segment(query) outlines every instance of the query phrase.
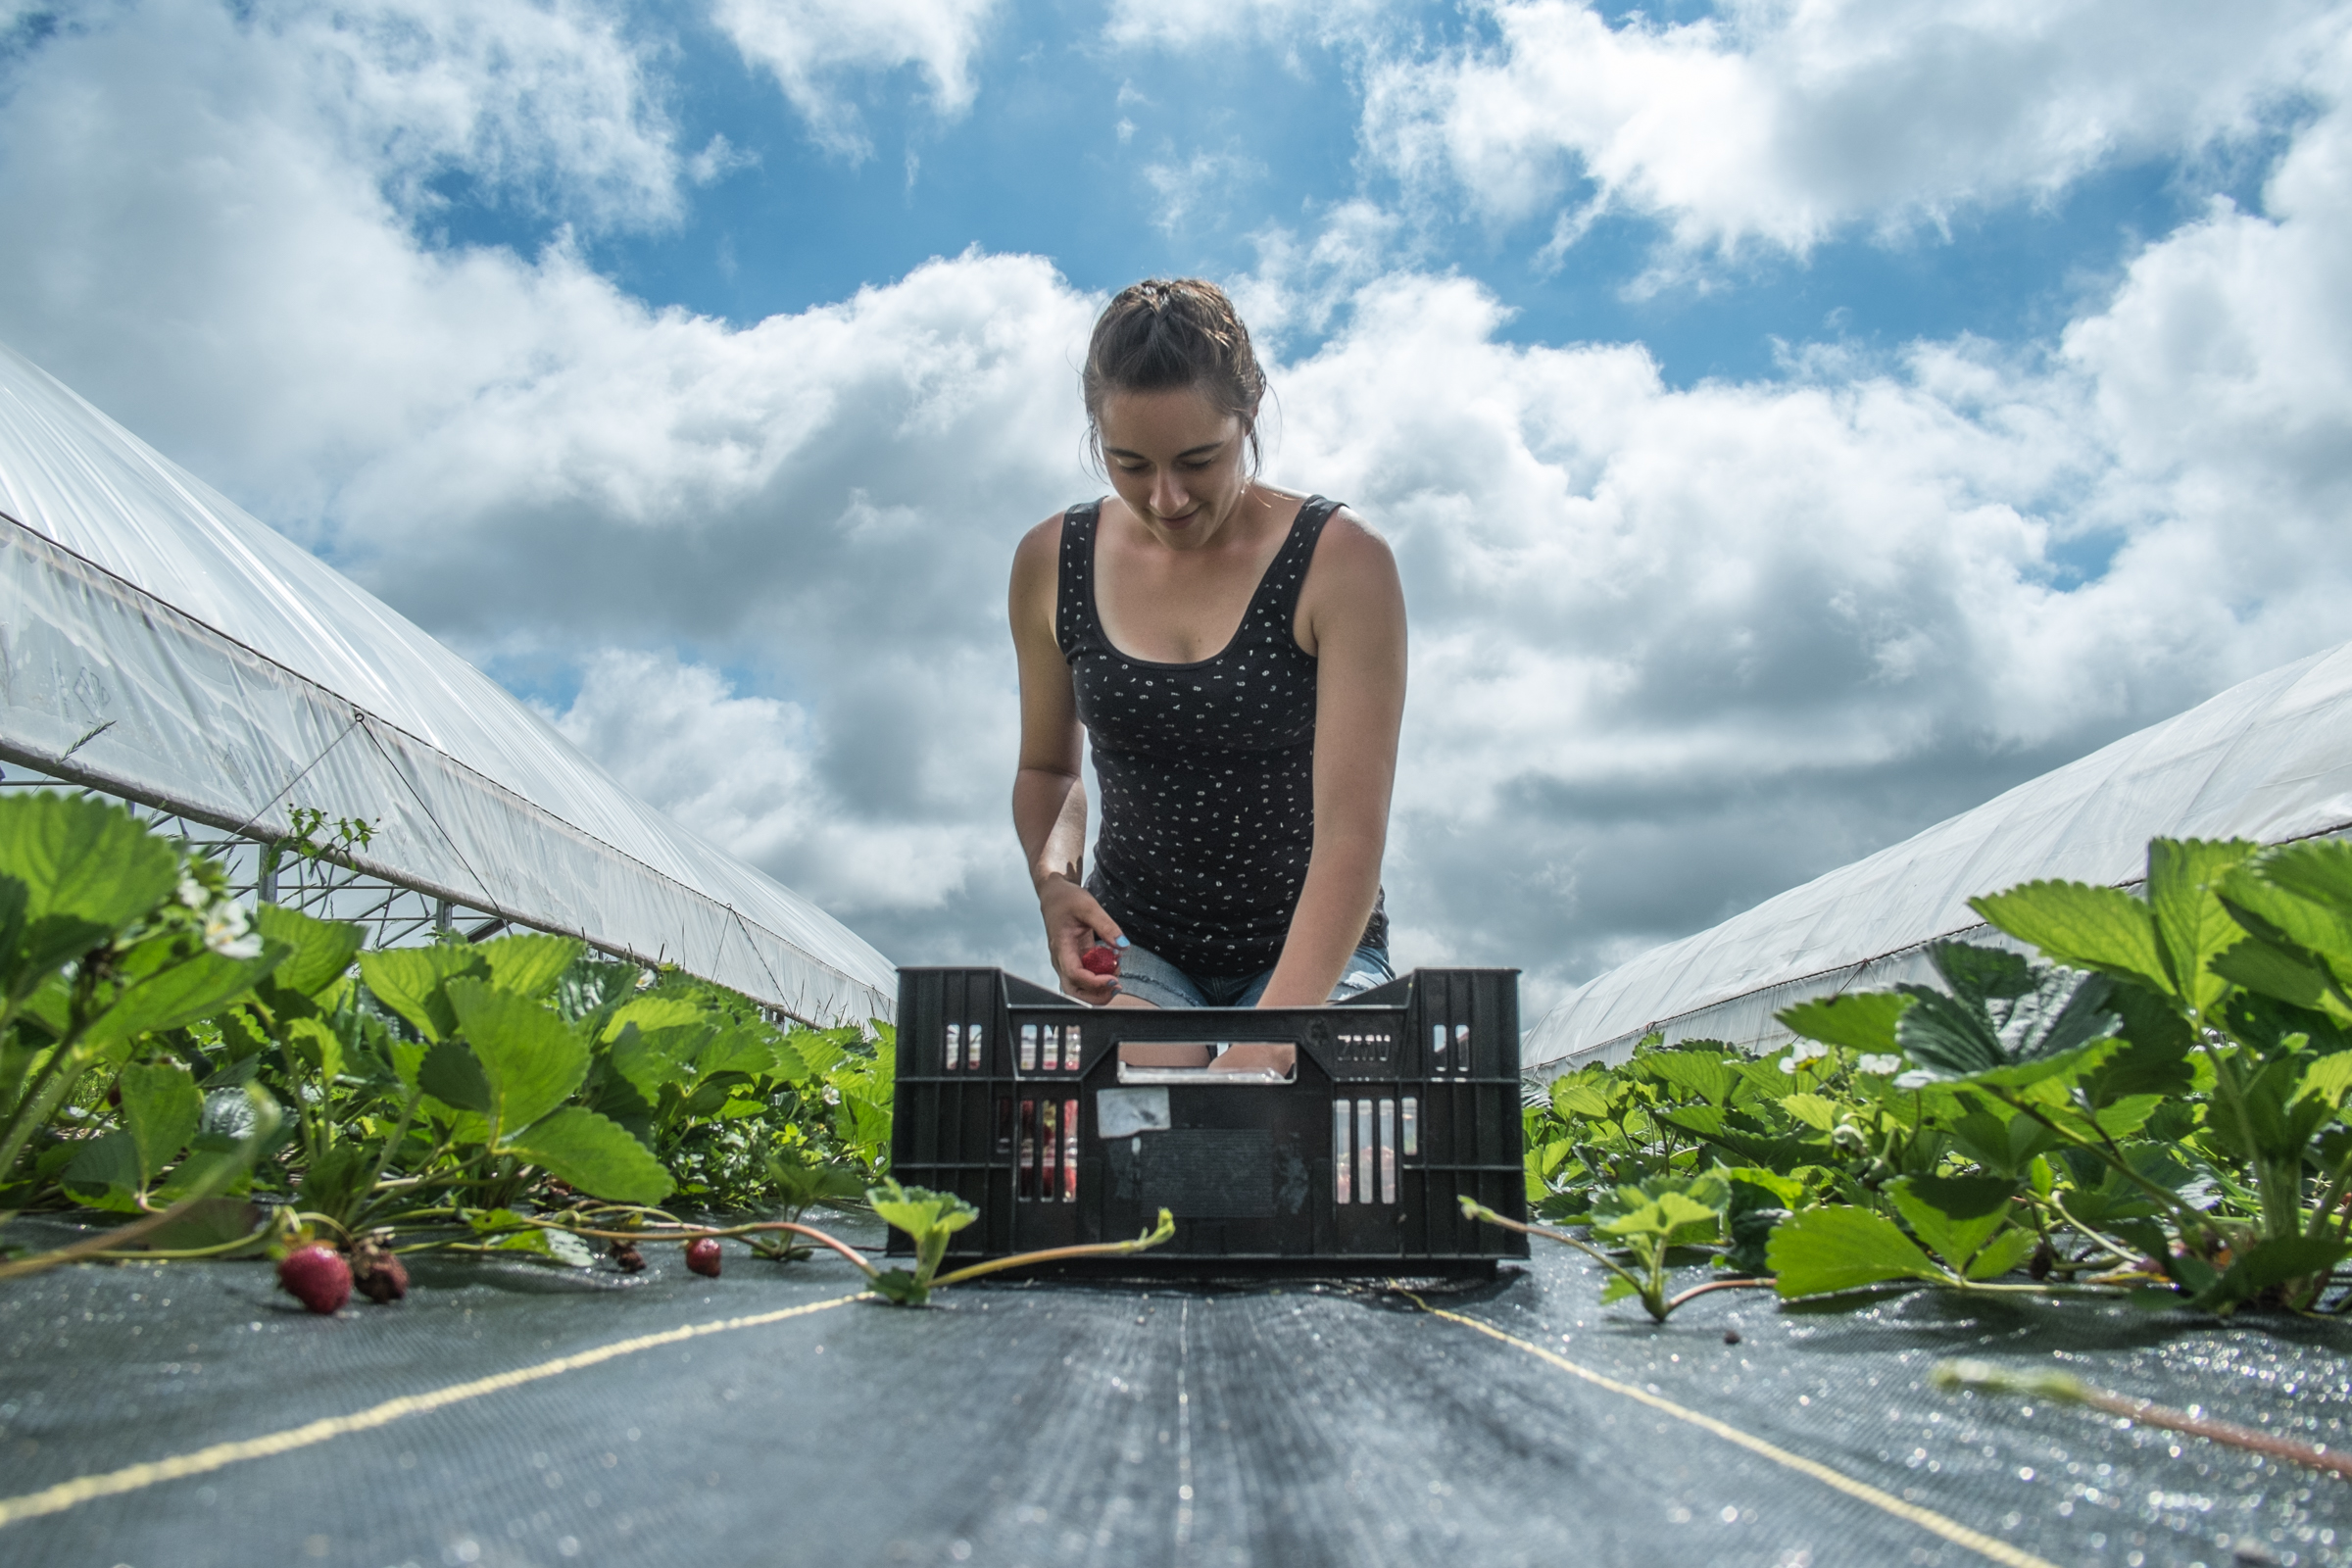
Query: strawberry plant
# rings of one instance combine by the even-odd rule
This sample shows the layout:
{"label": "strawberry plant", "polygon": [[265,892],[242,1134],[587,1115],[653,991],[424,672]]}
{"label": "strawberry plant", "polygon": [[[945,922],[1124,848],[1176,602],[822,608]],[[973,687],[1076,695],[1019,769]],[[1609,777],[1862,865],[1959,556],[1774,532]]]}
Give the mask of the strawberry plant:
{"label": "strawberry plant", "polygon": [[2226,1313],[2247,1305],[2338,1311],[2326,1298],[2352,1241],[2352,846],[2332,839],[2277,847],[2156,840],[2141,893],[2064,882],[2037,882],[1975,900],[1974,907],[2020,949],[1943,942],[1927,953],[1938,981],[1799,1004],[1779,1015],[1797,1043],[1761,1060],[1718,1043],[1645,1044],[1627,1064],[1563,1075],[1527,1113],[1529,1196],[1544,1220],[1583,1227],[1611,1269],[1610,1294],[1636,1297],[1662,1318],[1665,1250],[1711,1258],[1731,1277],[1770,1277],[1789,1298],[1914,1281],[1959,1291],[2103,1291]]}
{"label": "strawberry plant", "polygon": [[[324,1246],[370,1299],[395,1300],[408,1289],[401,1253],[423,1248],[513,1253],[580,1266],[594,1259],[575,1232],[599,1225],[675,1225],[657,1204],[682,1197],[705,1208],[777,1207],[794,1222],[816,1203],[855,1203],[887,1166],[893,1059],[889,1029],[778,1030],[749,1001],[689,976],[598,959],[572,939],[533,934],[363,954],[360,929],[268,904],[249,914],[228,896],[220,867],[145,829],[129,809],[93,800],[40,793],[0,802],[0,1209],[78,1205],[124,1215],[127,1224],[73,1248],[0,1265],[0,1277],[143,1242],[150,1256],[198,1255]],[[319,813],[297,812],[299,838],[274,850],[332,858],[366,846],[368,823],[339,821],[323,846]],[[272,1217],[256,1228],[253,1208],[220,1195],[270,1200]]]}

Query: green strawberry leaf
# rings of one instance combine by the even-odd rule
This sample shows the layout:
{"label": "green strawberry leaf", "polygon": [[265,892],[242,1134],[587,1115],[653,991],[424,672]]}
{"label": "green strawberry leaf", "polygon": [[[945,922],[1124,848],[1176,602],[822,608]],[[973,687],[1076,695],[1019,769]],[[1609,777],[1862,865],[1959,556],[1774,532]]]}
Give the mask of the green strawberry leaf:
{"label": "green strawberry leaf", "polygon": [[440,1042],[457,1033],[458,1022],[443,990],[445,983],[460,976],[486,978],[490,970],[478,948],[437,944],[428,946],[381,950],[362,954],[359,958],[363,979],[376,999],[415,1027],[429,1042]]}
{"label": "green strawberry leaf", "polygon": [[1863,1054],[1883,1054],[1895,1053],[1897,1023],[1914,999],[1896,992],[1851,994],[1800,1004],[1778,1013],[1779,1021],[1800,1036]]}
{"label": "green strawberry leaf", "polygon": [[273,986],[312,998],[344,976],[365,940],[365,927],[353,922],[328,922],[274,904],[262,904],[256,911],[255,926],[267,941],[284,944],[289,956],[270,977]]}
{"label": "green strawberry leaf", "polygon": [[189,1069],[176,1061],[152,1065],[132,1063],[122,1068],[118,1081],[121,1090],[122,1121],[135,1149],[139,1187],[149,1186],[197,1134],[205,1101]]}
{"label": "green strawberry leaf", "polygon": [[507,1142],[508,1151],[541,1165],[553,1175],[591,1197],[617,1202],[648,1204],[663,1201],[675,1188],[673,1178],[637,1139],[617,1123],[581,1106],[563,1106]]}
{"label": "green strawberry leaf", "polygon": [[552,1009],[470,977],[447,981],[443,989],[487,1085],[493,1145],[503,1149],[505,1140],[541,1119],[580,1087],[590,1064],[590,1047],[577,1030]]}
{"label": "green strawberry leaf", "polygon": [[1839,1206],[1808,1209],[1787,1216],[1773,1229],[1766,1258],[1776,1277],[1776,1292],[1786,1299],[1834,1293],[1885,1282],[1911,1279],[1948,1284],[1951,1274],[1936,1265],[1893,1222],[1868,1209]]}
{"label": "green strawberry leaf", "polygon": [[2014,1227],[1997,1236],[1977,1254],[1966,1268],[1966,1278],[1973,1282],[1996,1279],[2012,1271],[2026,1261],[2039,1244],[2039,1237],[2030,1229]]}
{"label": "green strawberry leaf", "polygon": [[2178,996],[2157,938],[2155,918],[2146,903],[2120,889],[2067,881],[2034,881],[1997,894],[1972,899],[1969,906],[1995,927],[2027,943],[2057,963],[2145,985],[2163,995]]}
{"label": "green strawberry leaf", "polygon": [[550,995],[567,968],[587,951],[584,943],[572,938],[537,933],[510,935],[474,946],[474,950],[488,966],[490,982],[498,991],[535,1003]]}

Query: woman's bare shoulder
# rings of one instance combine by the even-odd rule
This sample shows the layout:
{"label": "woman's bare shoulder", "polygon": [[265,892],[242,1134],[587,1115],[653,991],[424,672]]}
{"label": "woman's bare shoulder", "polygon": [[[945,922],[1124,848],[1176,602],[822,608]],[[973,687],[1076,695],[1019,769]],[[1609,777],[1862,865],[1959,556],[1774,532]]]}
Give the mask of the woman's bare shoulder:
{"label": "woman's bare shoulder", "polygon": [[1352,511],[1342,506],[1326,521],[1316,551],[1317,565],[1327,557],[1349,577],[1363,572],[1394,579],[1396,571],[1394,555],[1386,538]]}
{"label": "woman's bare shoulder", "polygon": [[1065,512],[1056,512],[1025,532],[1016,548],[1012,573],[1017,581],[1041,571],[1057,571],[1060,541]]}
{"label": "woman's bare shoulder", "polygon": [[1321,656],[1326,629],[1337,628],[1357,641],[1367,636],[1400,645],[1405,620],[1399,572],[1387,541],[1353,514],[1343,508],[1326,520],[1301,589],[1298,620],[1298,642],[1307,654]]}
{"label": "woman's bare shoulder", "polygon": [[1027,530],[1016,547],[1008,589],[1009,610],[1017,636],[1033,623],[1050,636],[1058,590],[1059,551],[1064,513],[1057,513]]}

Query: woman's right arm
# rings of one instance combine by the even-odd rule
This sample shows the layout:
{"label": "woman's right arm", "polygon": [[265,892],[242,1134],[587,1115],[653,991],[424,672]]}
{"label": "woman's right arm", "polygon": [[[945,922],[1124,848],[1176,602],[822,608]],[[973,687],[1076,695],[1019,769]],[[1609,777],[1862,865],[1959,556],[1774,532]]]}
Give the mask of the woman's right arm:
{"label": "woman's right arm", "polygon": [[1014,824],[1039,901],[1053,963],[1063,992],[1093,1005],[1106,1004],[1116,992],[1114,980],[1084,970],[1079,957],[1098,941],[1117,942],[1120,928],[1082,887],[1087,809],[1082,764],[1083,730],[1077,715],[1070,672],[1055,636],[1061,517],[1055,515],[1030,531],[1015,553],[1007,608],[1018,665],[1021,723],[1019,761],[1011,800]]}

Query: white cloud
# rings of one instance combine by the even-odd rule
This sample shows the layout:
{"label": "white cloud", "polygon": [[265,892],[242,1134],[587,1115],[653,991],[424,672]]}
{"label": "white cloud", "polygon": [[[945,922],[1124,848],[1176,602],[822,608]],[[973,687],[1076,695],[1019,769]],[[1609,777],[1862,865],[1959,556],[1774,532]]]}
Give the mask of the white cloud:
{"label": "white cloud", "polygon": [[2225,206],[2142,251],[2114,294],[2042,353],[1966,341],[1916,344],[1894,364],[1858,367],[1833,351],[1797,355],[1787,381],[1668,388],[1639,346],[1514,347],[1491,297],[1463,278],[1391,275],[1361,288],[1342,333],[1278,378],[1287,419],[1279,473],[1348,497],[1395,537],[1414,615],[1416,651],[1390,878],[1403,941],[1420,951],[1529,962],[1531,1004],[1648,942],[1695,928],[2244,677],[2352,635],[2339,609],[2352,585],[2352,305],[2338,283],[2352,262],[2352,116],[2341,56],[2312,79],[2329,94],[2276,169],[2259,215]]}
{"label": "white cloud", "polygon": [[[239,19],[278,69],[259,86],[303,100],[303,112],[337,127],[348,156],[377,169],[405,208],[432,208],[431,181],[453,172],[578,222],[631,226],[673,220],[679,212],[672,128],[618,17],[583,0],[362,0],[325,10],[285,0],[266,0]],[[169,3],[157,9],[203,33],[200,8]]]}
{"label": "white cloud", "polygon": [[2052,196],[2090,171],[2134,158],[2173,158],[2253,130],[2301,90],[2305,72],[2340,39],[2352,15],[2338,0],[2255,0],[2221,8],[2191,0],[2055,0],[2051,4],[1936,0],[1733,0],[1696,23],[1657,23],[1636,13],[1615,26],[1582,0],[1488,0],[1492,42],[1375,62],[1368,76],[1365,138],[1385,165],[1427,193],[1461,191],[1490,219],[1512,221],[1553,213],[1558,242],[1570,244],[1593,216],[1612,209],[1656,219],[1688,252],[1766,245],[1799,253],[1855,226],[1888,232],[1941,223],[1959,212]]}
{"label": "white cloud", "polygon": [[671,143],[626,40],[580,9],[500,0],[465,7],[423,1],[316,13],[271,7],[241,14],[204,0],[157,0],[63,30],[12,65],[0,146],[0,207],[45,220],[0,226],[0,322],[18,347],[73,370],[119,415],[281,515],[317,516],[359,460],[404,438],[458,388],[526,372],[545,303],[580,313],[611,293],[561,247],[534,269],[502,252],[430,252],[415,236],[435,220],[431,181],[442,173],[492,184],[579,223],[663,222],[677,212]]}
{"label": "white cloud", "polygon": [[715,0],[712,18],[750,62],[767,69],[821,142],[847,155],[863,157],[869,150],[856,106],[843,94],[843,77],[912,67],[925,77],[934,106],[942,115],[956,116],[968,108],[977,90],[971,68],[998,0]]}
{"label": "white cloud", "polygon": [[757,167],[759,160],[758,155],[736,147],[722,134],[714,134],[702,150],[684,162],[684,172],[695,185],[709,185],[738,169]]}
{"label": "white cloud", "polygon": [[1390,0],[1112,0],[1104,35],[1118,46],[1195,49],[1253,37],[1285,41],[1303,36],[1323,41],[1364,37],[1385,14],[1399,9]]}
{"label": "white cloud", "polygon": [[[579,691],[567,709],[548,715],[568,739],[608,762],[626,786],[702,834],[754,861],[787,872],[797,889],[868,931],[893,918],[936,916],[951,904],[968,909],[975,886],[1002,882],[1008,832],[977,830],[970,802],[946,821],[875,816],[842,795],[821,768],[826,736],[802,705],[738,694],[723,674],[667,655],[606,649],[587,658]],[[959,944],[996,961],[1018,961],[1017,945],[984,938]]]}
{"label": "white cloud", "polygon": [[1237,150],[1197,150],[1182,162],[1154,162],[1144,166],[1143,177],[1153,193],[1153,224],[1169,235],[1186,228],[1190,220],[1204,207],[1213,212],[1224,206],[1223,195],[1239,187],[1263,180],[1269,172],[1257,159]]}

